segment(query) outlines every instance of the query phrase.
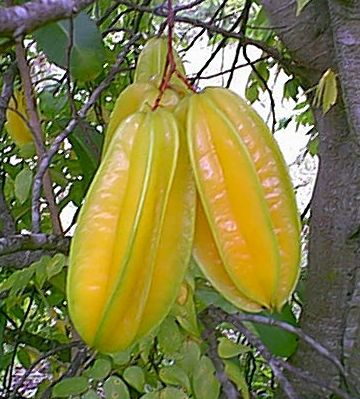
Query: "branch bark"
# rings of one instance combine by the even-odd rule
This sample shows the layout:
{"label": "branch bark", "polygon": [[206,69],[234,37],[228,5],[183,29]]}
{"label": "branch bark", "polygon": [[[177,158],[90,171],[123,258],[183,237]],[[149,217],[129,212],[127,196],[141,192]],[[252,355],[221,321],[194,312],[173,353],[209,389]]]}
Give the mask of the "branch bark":
{"label": "branch bark", "polygon": [[90,5],[95,1],[93,0],[34,0],[21,5],[14,6],[3,8],[5,7],[0,8],[0,36],[13,37],[15,38],[29,32],[33,31],[42,26],[51,22],[63,19],[68,18]]}
{"label": "branch bark", "polygon": [[62,253],[67,254],[69,250],[70,242],[70,238],[68,237],[59,236],[42,234],[36,234],[22,235],[18,234],[20,235],[16,235],[5,237],[0,238],[0,256],[2,256],[16,253],[20,251],[53,250]]}
{"label": "branch bark", "polygon": [[[358,395],[360,384],[358,376],[360,372],[360,273],[358,269],[360,252],[360,199],[359,195],[360,179],[360,118],[358,93],[360,89],[359,69],[360,65],[360,54],[359,1],[346,2],[319,0],[310,2],[296,18],[296,2],[292,0],[280,0],[276,3],[269,0],[262,0],[273,25],[282,26],[278,31],[280,37],[293,55],[304,67],[303,71],[308,87],[317,83],[320,76],[326,69],[331,68],[337,72],[341,87],[337,104],[325,115],[318,109],[314,110],[315,121],[320,139],[320,161],[319,172],[312,202],[312,212],[309,249],[308,278],[306,282],[305,303],[301,320],[302,329],[309,335],[313,336],[339,358],[345,362],[346,370],[355,386],[354,395]],[[325,380],[331,378],[333,389],[343,384],[337,369],[319,356],[312,350],[301,344],[298,351],[292,359],[293,364],[307,370]],[[303,398],[324,398],[323,392],[312,390],[310,386],[295,378],[295,386],[302,391]]]}

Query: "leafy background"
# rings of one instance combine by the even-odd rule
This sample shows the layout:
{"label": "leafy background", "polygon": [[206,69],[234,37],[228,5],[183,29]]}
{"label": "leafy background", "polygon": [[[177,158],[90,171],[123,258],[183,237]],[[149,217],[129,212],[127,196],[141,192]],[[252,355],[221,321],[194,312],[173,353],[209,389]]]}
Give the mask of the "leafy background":
{"label": "leafy background", "polygon": [[[68,242],[57,247],[40,247],[0,254],[0,372],[3,395],[41,398],[58,397],[74,398],[215,399],[220,397],[222,388],[220,374],[225,371],[225,379],[232,382],[244,398],[276,398],[276,384],[273,373],[265,360],[231,322],[224,323],[221,318],[209,321],[205,312],[214,305],[225,315],[237,315],[237,310],[212,288],[192,260],[180,297],[167,318],[151,335],[126,351],[112,355],[102,355],[83,345],[74,332],[68,315],[65,291]],[[58,210],[67,216],[66,238],[71,236],[82,201],[99,163],[105,127],[117,96],[132,80],[136,60],[144,43],[160,29],[163,18],[150,12],[139,11],[121,3],[116,7],[108,0],[101,0],[70,20],[47,24],[26,37],[25,44],[34,87],[34,96],[40,117],[45,146],[49,146],[108,74],[117,56],[136,33],[142,32],[137,43],[127,55],[113,81],[102,93],[54,157],[49,169]],[[286,77],[282,94],[282,100],[294,100],[286,118],[274,121],[273,130],[279,131],[292,123],[307,132],[308,144],[302,156],[317,157],[318,141],[310,107],[296,78],[287,71],[286,66],[261,50],[258,59],[252,59],[245,92],[246,99],[255,105],[269,98],[276,74],[281,73]],[[31,232],[31,190],[37,166],[37,157],[32,147],[18,148],[7,133],[6,127],[1,131],[0,146],[1,183],[3,188],[3,199],[14,223],[12,234]],[[178,23],[177,28],[176,47],[183,57],[201,37],[212,50],[210,58],[219,49],[234,48],[237,40],[191,25]],[[276,327],[247,322],[246,327],[263,341],[274,356],[287,359],[297,348],[297,337]],[[237,28],[236,17],[246,4],[241,1],[206,0],[195,11],[195,18],[206,20],[217,14],[217,26],[228,31]],[[271,29],[261,6],[254,2],[250,9],[246,36],[278,51],[282,59],[290,61],[290,57]],[[326,72],[314,91],[316,104],[326,113],[336,101],[336,77],[331,70]],[[296,326],[303,300],[302,285],[307,271],[304,263],[304,272],[293,299],[283,312],[272,317]],[[42,197],[41,210],[41,232],[47,234],[53,233],[49,209]],[[4,72],[15,60],[14,50],[10,48],[1,56],[0,67]],[[197,81],[208,73],[210,63],[209,59],[192,77]],[[225,85],[231,85],[232,73],[224,68],[218,71]],[[306,241],[308,210],[304,205],[304,248],[306,253]],[[245,61],[235,54],[231,70]],[[157,1],[144,1],[143,7],[157,7]],[[298,1],[298,13],[307,5],[308,1]],[[181,15],[190,16],[193,11],[189,10]],[[13,83],[19,88],[18,75]],[[222,369],[217,368],[218,360],[222,365]]]}

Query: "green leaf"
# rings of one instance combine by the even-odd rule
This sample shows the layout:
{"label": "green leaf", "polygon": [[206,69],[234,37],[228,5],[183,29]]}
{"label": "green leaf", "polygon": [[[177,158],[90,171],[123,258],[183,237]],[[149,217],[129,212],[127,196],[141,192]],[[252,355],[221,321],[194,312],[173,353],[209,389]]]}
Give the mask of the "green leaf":
{"label": "green leaf", "polygon": [[87,124],[82,123],[75,130],[72,135],[68,136],[80,164],[86,186],[90,183],[98,167],[100,160],[103,135],[99,134],[94,128]]}
{"label": "green leaf", "polygon": [[59,113],[65,106],[68,100],[67,96],[63,93],[60,93],[60,95],[55,96],[55,91],[53,90],[44,89],[39,95],[40,107],[41,114],[43,118],[50,120],[56,117]]}
{"label": "green leaf", "polygon": [[174,365],[175,366],[165,367],[161,369],[159,374],[160,378],[165,384],[174,385],[178,385],[184,388],[189,392],[191,390],[189,378],[184,370],[178,366]]}
{"label": "green leaf", "polygon": [[14,272],[7,280],[6,279],[0,287],[0,292],[10,289],[9,297],[14,296],[18,296],[26,287],[29,283],[34,274],[34,270],[35,269],[32,267]]}
{"label": "green leaf", "polygon": [[332,106],[336,103],[338,93],[337,86],[336,76],[334,72],[332,70],[328,70],[325,74],[326,83],[324,88],[323,99],[322,106],[323,104],[323,113],[327,113]]}
{"label": "green leaf", "polygon": [[194,371],[193,380],[193,388],[196,398],[203,399],[201,398],[212,399],[216,399],[219,397],[220,389],[220,384],[215,377],[214,372],[214,368],[209,358],[203,355]]}
{"label": "green leaf", "polygon": [[218,351],[219,356],[225,359],[227,359],[235,357],[239,355],[240,354],[246,353],[250,351],[250,348],[244,345],[241,345],[234,342],[225,337],[221,337],[219,340]]}
{"label": "green leaf", "polygon": [[307,145],[308,150],[311,155],[314,156],[318,154],[318,152],[320,141],[319,136],[315,136],[310,139]]}
{"label": "green leaf", "polygon": [[62,380],[55,385],[52,390],[52,397],[60,397],[67,398],[72,395],[79,395],[85,392],[88,388],[88,382],[87,378],[83,377],[71,377]]}
{"label": "green leaf", "polygon": [[115,365],[117,366],[121,366],[126,364],[129,363],[129,362],[131,358],[131,349],[113,354],[111,354],[111,356]]}
{"label": "green leaf", "polygon": [[52,257],[50,262],[48,263],[47,268],[47,273],[48,279],[50,279],[54,276],[61,272],[64,267],[66,263],[66,256],[62,254],[59,253]]}
{"label": "green leaf", "polygon": [[246,87],[245,94],[246,99],[252,104],[253,103],[258,99],[259,95],[259,87],[257,84],[253,83]]}
{"label": "green leaf", "polygon": [[[105,52],[101,34],[97,27],[95,22],[88,16],[86,12],[80,12],[73,20],[73,43],[71,54],[70,71],[74,79],[82,81],[87,81],[94,80],[102,71]],[[38,44],[39,48],[43,50],[49,60],[63,68],[67,68],[67,56],[69,41],[70,24],[68,20],[64,20],[55,23],[49,24],[41,28],[34,32],[34,36]]]}
{"label": "green leaf", "polygon": [[191,376],[196,368],[201,356],[201,351],[199,346],[196,342],[188,340],[184,343],[177,357],[177,362],[178,366],[185,370],[188,375]]}
{"label": "green leaf", "polygon": [[25,369],[29,368],[31,364],[31,360],[30,356],[28,352],[25,348],[22,348],[18,350],[17,356],[18,360]]}
{"label": "green leaf", "polygon": [[240,391],[243,399],[250,399],[250,395],[244,374],[244,372],[240,369],[240,365],[238,361],[232,361],[226,360],[224,361],[225,369],[225,373],[227,374],[231,381],[235,383],[237,387]]}
{"label": "green leaf", "polygon": [[171,387],[167,387],[160,392],[160,399],[188,399],[188,396],[182,391],[176,388]]}
{"label": "green leaf", "polygon": [[51,385],[51,381],[49,379],[45,379],[37,386],[37,390],[35,395],[35,399],[41,399],[43,394],[47,388]]}
{"label": "green leaf", "polygon": [[202,308],[201,310],[206,308],[210,305],[213,305],[219,307],[229,314],[233,314],[238,312],[237,308],[229,302],[221,295],[211,287],[206,286],[197,289],[196,292],[197,300],[200,301]]}
{"label": "green leaf", "polygon": [[169,316],[163,322],[160,327],[158,335],[158,341],[161,351],[167,355],[171,355],[177,352],[181,346],[183,337],[175,320],[173,317]]}
{"label": "green leaf", "polygon": [[83,374],[87,377],[92,379],[95,380],[102,380],[104,379],[110,374],[112,366],[110,360],[101,358],[102,359],[97,359],[94,363],[89,369],[85,370]]}
{"label": "green leaf", "polygon": [[[259,335],[262,341],[273,354],[279,356],[284,357],[288,357],[292,355],[295,351],[297,347],[298,343],[298,339],[295,335],[277,327],[273,326],[260,324],[256,323],[251,323]],[[277,320],[286,322],[292,325],[296,326],[297,323],[289,305],[286,305],[281,313],[274,313],[270,314],[265,312],[262,314],[271,317]]]}
{"label": "green leaf", "polygon": [[142,398],[139,399],[160,399],[160,392],[156,391],[152,392],[150,392],[140,397]]}
{"label": "green leaf", "polygon": [[297,94],[300,87],[299,82],[297,79],[293,78],[285,82],[283,90],[283,97],[287,99],[291,98],[295,100],[296,100]]}
{"label": "green leaf", "polygon": [[108,399],[130,399],[130,395],[128,389],[126,385],[119,377],[115,376],[111,376],[106,380],[104,384],[104,388],[105,398]]}
{"label": "green leaf", "polygon": [[174,304],[173,308],[171,313],[175,316],[181,327],[188,333],[193,336],[200,337],[200,332],[197,321],[197,316],[194,302],[194,298],[193,291],[189,285],[188,288],[188,293],[187,298],[185,304],[181,305],[177,303]]}
{"label": "green leaf", "polygon": [[100,399],[101,397],[97,395],[96,391],[95,391],[91,389],[83,395],[82,394],[81,399]]}
{"label": "green leaf", "polygon": [[134,388],[139,392],[144,392],[145,379],[145,375],[143,370],[141,367],[137,366],[132,366],[127,368],[126,368],[123,374],[123,377],[128,384]]}
{"label": "green leaf", "polygon": [[34,263],[35,271],[35,282],[37,285],[39,289],[41,289],[47,279],[47,267],[49,260],[49,258],[44,256],[45,257],[40,258],[40,260]]}
{"label": "green leaf", "polygon": [[33,174],[32,173],[27,167],[25,167],[16,175],[15,182],[15,196],[20,203],[21,204],[25,203],[25,202],[29,197],[31,190]]}
{"label": "green leaf", "polygon": [[[3,345],[4,341],[4,333],[7,322],[5,315],[2,313],[0,313],[0,360],[3,355],[4,349]],[[1,371],[1,367],[0,369]]]}
{"label": "green leaf", "polygon": [[337,83],[336,74],[329,68],[322,76],[319,81],[318,85],[317,85],[314,98],[313,103],[316,107],[322,106],[323,113],[328,112],[331,107],[336,103],[338,93],[337,88]]}
{"label": "green leaf", "polygon": [[297,0],[297,8],[296,15],[298,16],[300,13],[311,0]]}

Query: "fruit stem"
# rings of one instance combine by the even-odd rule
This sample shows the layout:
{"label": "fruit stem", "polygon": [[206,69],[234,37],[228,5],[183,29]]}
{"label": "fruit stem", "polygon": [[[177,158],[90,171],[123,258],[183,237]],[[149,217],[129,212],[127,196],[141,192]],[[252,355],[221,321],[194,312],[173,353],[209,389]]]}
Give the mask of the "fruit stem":
{"label": "fruit stem", "polygon": [[187,88],[195,92],[196,91],[188,79],[177,70],[173,49],[173,34],[175,19],[175,13],[172,0],[167,0],[167,5],[168,13],[167,18],[168,34],[167,41],[168,47],[167,54],[163,76],[159,89],[160,93],[156,99],[152,109],[153,110],[157,109],[160,103],[162,97],[165,91],[169,86],[170,79],[174,73],[183,81]]}

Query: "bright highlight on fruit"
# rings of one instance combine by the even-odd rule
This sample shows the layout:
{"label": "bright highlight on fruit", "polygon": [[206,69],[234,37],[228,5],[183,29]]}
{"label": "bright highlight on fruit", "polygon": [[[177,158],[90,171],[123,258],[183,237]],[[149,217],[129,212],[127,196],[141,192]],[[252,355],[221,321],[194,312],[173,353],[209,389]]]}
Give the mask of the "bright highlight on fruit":
{"label": "bright highlight on fruit", "polygon": [[[107,129],[102,161],[85,199],[71,247],[67,291],[71,318],[80,335],[90,346],[107,353],[123,350],[151,332],[166,317],[175,301],[180,304],[186,301],[187,292],[183,281],[191,253],[210,282],[223,296],[240,309],[250,312],[258,312],[265,309],[280,310],[293,291],[299,275],[300,225],[293,190],[286,166],[279,149],[266,125],[251,107],[229,89],[207,88],[201,93],[192,93],[178,76],[171,75],[168,82],[162,83],[167,54],[166,39],[156,38],[149,41],[139,58],[134,83],[126,88],[117,100]],[[180,58],[174,55],[178,73],[185,73]]]}
{"label": "bright highlight on fruit", "polygon": [[263,308],[280,310],[294,289],[299,273],[300,241],[300,225],[293,191],[285,163],[276,143],[264,122],[243,100],[229,90],[220,88],[206,88],[203,93],[188,98],[187,134],[190,154],[199,197],[196,232],[194,246],[194,255],[204,273],[218,290],[229,300],[244,310],[253,311]]}
{"label": "bright highlight on fruit", "polygon": [[70,315],[79,333],[88,344],[104,352],[116,352],[124,349],[148,333],[165,318],[176,298],[189,261],[193,237],[195,193],[185,145],[181,143],[175,118],[170,112],[159,109],[153,112],[140,112],[134,114],[121,123],[114,136],[88,193],[80,215],[76,232],[72,241],[68,282],[68,296]]}

